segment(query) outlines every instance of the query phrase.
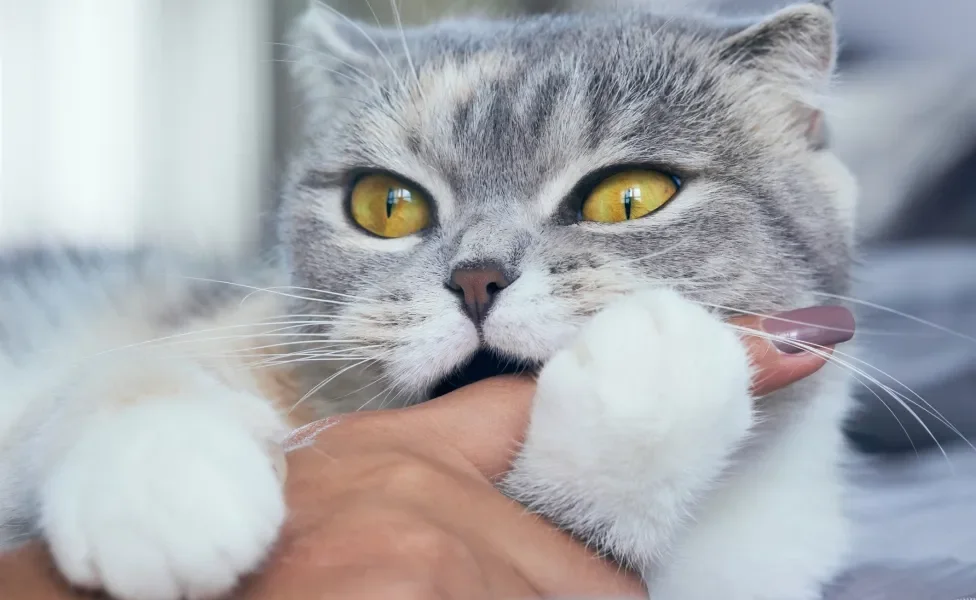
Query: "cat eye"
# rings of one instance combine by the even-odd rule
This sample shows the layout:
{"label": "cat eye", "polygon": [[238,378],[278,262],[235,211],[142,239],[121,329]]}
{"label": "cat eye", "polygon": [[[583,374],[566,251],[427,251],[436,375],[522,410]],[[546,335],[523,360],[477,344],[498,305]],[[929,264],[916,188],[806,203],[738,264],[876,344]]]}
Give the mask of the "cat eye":
{"label": "cat eye", "polygon": [[362,228],[378,236],[386,238],[402,238],[418,232],[428,227],[431,220],[431,210],[427,198],[415,188],[391,176],[380,174],[371,174],[360,178],[353,187],[350,202],[350,212],[354,221]]}
{"label": "cat eye", "polygon": [[581,212],[583,220],[604,223],[615,223],[642,218],[661,208],[676,195],[680,187],[679,180],[671,175],[651,170],[633,170],[617,173],[605,179],[596,186],[583,203]]}

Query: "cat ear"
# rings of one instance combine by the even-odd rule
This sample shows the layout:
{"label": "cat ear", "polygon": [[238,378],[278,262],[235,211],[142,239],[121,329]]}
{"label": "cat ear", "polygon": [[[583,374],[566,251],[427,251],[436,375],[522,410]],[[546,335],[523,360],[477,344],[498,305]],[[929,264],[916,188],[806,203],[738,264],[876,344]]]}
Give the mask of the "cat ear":
{"label": "cat ear", "polygon": [[311,0],[306,10],[293,26],[287,36],[285,47],[291,75],[308,102],[330,96],[335,89],[370,82],[370,72],[383,55],[389,56],[395,47],[389,40],[389,35],[385,30],[356,22],[317,0]]}
{"label": "cat ear", "polygon": [[771,77],[802,83],[807,82],[814,85],[826,83],[834,68],[836,57],[836,37],[835,22],[830,1],[820,1],[790,6],[774,14],[767,19],[731,34],[722,41],[720,52],[723,60],[739,67],[756,71]]}
{"label": "cat ear", "polygon": [[835,67],[837,54],[837,37],[831,0],[821,0],[787,7],[759,23],[732,31],[721,43],[719,48],[721,60],[740,73],[746,74],[754,95],[765,95],[765,101],[770,102],[768,91],[773,90],[789,102],[795,127],[801,128],[811,146],[819,149],[824,145],[823,116],[820,106],[822,98],[828,87]]}

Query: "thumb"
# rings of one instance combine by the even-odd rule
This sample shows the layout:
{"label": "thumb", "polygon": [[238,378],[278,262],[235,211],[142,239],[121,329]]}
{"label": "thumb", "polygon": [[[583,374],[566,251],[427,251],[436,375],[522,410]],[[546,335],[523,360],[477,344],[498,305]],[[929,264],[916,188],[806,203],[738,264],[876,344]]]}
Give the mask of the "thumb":
{"label": "thumb", "polygon": [[535,381],[528,377],[505,376],[492,378],[472,384],[439,398],[401,411],[402,422],[423,435],[433,435],[451,446],[486,477],[493,479],[508,471],[521,443],[529,421],[531,402],[536,390]]}

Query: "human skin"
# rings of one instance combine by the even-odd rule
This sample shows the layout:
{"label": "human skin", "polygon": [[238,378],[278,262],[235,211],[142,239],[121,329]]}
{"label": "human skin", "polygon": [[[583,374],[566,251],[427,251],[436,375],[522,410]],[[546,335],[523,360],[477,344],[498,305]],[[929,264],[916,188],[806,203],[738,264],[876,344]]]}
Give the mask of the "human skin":
{"label": "human skin", "polygon": [[[608,561],[499,493],[492,484],[508,470],[527,424],[535,387],[532,379],[504,377],[482,382],[424,404],[401,410],[360,413],[310,425],[294,433],[287,446],[285,491],[290,513],[275,550],[260,572],[243,583],[233,597],[245,600],[300,599],[331,600],[412,599],[478,600],[569,596],[647,597],[639,579]],[[93,597],[69,588],[57,574],[44,547],[39,542],[0,557],[0,597],[28,600],[70,600]],[[786,354],[760,337],[745,336],[755,366],[754,391],[758,403],[766,395],[821,369],[826,359],[810,353]],[[771,329],[758,318],[734,318],[735,324],[753,329]]]}

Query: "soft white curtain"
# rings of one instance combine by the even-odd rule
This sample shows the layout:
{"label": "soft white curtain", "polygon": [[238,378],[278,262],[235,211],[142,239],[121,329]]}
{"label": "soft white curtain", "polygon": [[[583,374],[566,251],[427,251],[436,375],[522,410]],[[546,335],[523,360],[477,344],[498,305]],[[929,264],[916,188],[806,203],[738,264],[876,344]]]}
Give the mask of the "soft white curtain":
{"label": "soft white curtain", "polygon": [[0,245],[6,246],[43,239],[123,245],[147,239],[189,244],[214,253],[234,253],[248,247],[259,234],[258,217],[272,194],[272,0],[0,0],[0,51],[2,55],[2,169],[0,179]]}

